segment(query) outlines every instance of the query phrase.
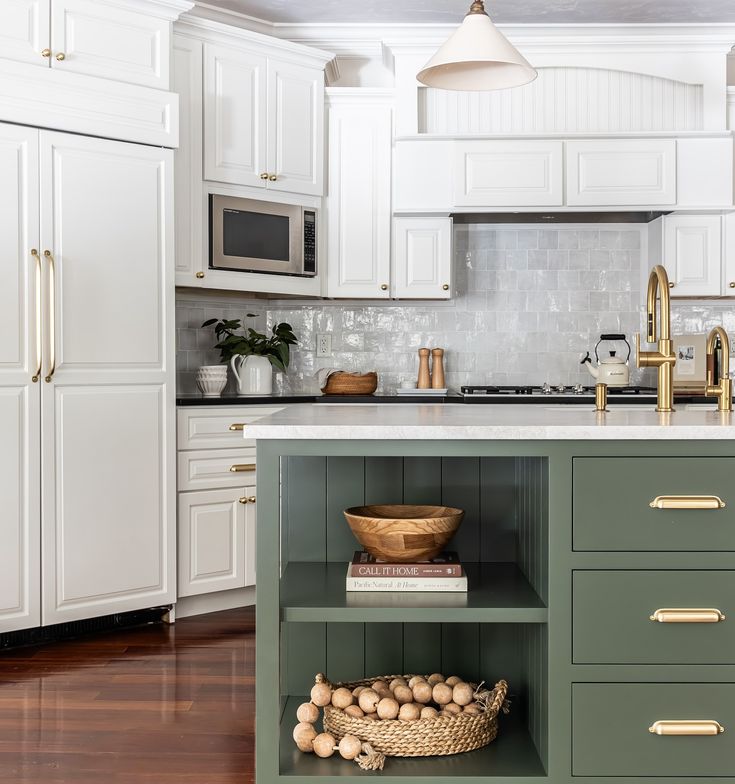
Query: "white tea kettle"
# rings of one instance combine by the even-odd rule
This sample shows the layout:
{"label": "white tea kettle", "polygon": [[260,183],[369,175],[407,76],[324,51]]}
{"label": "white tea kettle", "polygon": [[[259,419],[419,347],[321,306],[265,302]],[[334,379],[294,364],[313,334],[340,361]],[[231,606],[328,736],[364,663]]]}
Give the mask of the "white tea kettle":
{"label": "white tea kettle", "polygon": [[[600,383],[604,383],[609,386],[620,387],[629,386],[629,362],[631,351],[631,347],[624,334],[612,334],[608,333],[601,335],[599,340],[594,349],[597,366],[593,365],[588,351],[580,363],[586,366],[590,374]],[[609,341],[624,341],[628,349],[626,358],[618,357],[616,350],[610,350],[607,358],[599,359],[598,348],[601,343]]]}

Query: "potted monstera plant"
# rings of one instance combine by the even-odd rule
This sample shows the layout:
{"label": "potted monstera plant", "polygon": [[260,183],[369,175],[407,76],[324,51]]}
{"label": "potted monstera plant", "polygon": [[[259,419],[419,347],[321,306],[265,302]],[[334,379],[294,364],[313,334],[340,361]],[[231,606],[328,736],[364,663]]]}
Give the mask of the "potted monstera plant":
{"label": "potted monstera plant", "polygon": [[[215,348],[219,349],[222,362],[229,364],[237,383],[237,394],[241,396],[268,395],[272,393],[272,382],[273,368],[284,373],[290,362],[290,346],[299,343],[290,325],[283,321],[272,327],[270,336],[258,332],[252,328],[243,326],[240,319],[214,319],[206,320],[202,325],[203,328],[212,326],[217,340]],[[247,314],[249,318],[256,314]]]}

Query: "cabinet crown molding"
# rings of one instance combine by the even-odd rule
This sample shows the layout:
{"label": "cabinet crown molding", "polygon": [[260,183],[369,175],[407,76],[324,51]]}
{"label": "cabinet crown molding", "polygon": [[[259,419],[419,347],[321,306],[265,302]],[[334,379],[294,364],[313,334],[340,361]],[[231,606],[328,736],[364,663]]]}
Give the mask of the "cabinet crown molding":
{"label": "cabinet crown molding", "polygon": [[182,14],[191,10],[196,4],[191,0],[97,0],[97,3],[126,9],[142,13],[148,16],[152,16],[173,21],[179,18]]}

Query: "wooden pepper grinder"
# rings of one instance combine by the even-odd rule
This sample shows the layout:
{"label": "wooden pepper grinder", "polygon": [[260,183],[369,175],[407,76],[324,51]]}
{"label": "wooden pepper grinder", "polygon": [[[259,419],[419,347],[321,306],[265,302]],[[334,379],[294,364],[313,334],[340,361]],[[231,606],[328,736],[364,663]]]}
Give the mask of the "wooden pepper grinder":
{"label": "wooden pepper grinder", "polygon": [[429,364],[429,360],[430,350],[427,348],[421,348],[418,350],[419,358],[419,366],[417,384],[417,389],[427,389],[431,388],[431,376]]}
{"label": "wooden pepper grinder", "polygon": [[434,389],[445,389],[445,379],[443,361],[444,349],[440,348],[436,348],[431,351],[432,356],[431,387]]}

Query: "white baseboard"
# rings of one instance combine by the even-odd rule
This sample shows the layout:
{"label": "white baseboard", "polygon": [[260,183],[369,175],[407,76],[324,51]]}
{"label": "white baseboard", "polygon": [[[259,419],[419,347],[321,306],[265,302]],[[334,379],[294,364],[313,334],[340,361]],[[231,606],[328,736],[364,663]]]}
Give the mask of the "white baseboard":
{"label": "white baseboard", "polygon": [[179,598],[173,608],[173,613],[176,620],[193,616],[254,605],[256,596],[254,585],[249,587],[188,597]]}

